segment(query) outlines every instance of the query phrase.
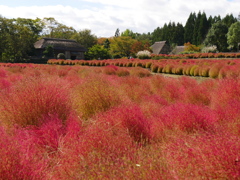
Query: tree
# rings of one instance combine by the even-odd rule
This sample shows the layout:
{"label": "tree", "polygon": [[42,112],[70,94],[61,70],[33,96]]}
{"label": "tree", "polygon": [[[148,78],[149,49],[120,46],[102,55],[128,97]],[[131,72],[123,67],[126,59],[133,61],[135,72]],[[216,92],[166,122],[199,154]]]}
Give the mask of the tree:
{"label": "tree", "polygon": [[228,28],[227,26],[224,22],[220,21],[219,21],[214,24],[213,24],[208,33],[204,42],[204,44],[208,46],[211,45],[216,45],[218,50],[222,52],[227,51],[227,47],[228,47],[226,34],[228,33]]}
{"label": "tree", "polygon": [[229,46],[230,50],[231,49],[237,50],[238,43],[240,42],[240,22],[237,22],[231,25],[227,34],[227,42]]}
{"label": "tree", "polygon": [[137,41],[132,45],[131,52],[133,55],[140,51],[147,50],[151,52],[150,45],[148,42],[145,42]]}
{"label": "tree", "polygon": [[110,55],[107,49],[106,50],[103,46],[96,44],[98,45],[95,45],[90,48],[89,49],[85,54],[85,58],[88,59],[109,59],[110,57]]}
{"label": "tree", "polygon": [[151,37],[152,35],[152,43],[154,43],[158,41],[162,41],[163,32],[162,28],[158,27],[152,32]]}
{"label": "tree", "polygon": [[71,38],[72,39],[76,40],[76,41],[87,49],[91,47],[97,43],[97,38],[93,33],[92,35],[91,30],[87,29],[80,31],[74,34]]}
{"label": "tree", "polygon": [[29,54],[33,53],[33,49],[34,49],[33,45],[36,41],[39,36],[42,27],[41,26],[40,19],[34,19],[36,20],[22,18],[12,19],[1,18],[1,29],[0,27],[1,35],[1,56],[4,55],[4,59],[6,60],[7,59],[16,62],[22,61],[28,59]]}
{"label": "tree", "polygon": [[126,29],[125,31],[121,33],[121,36],[128,36],[133,38],[134,40],[136,36],[136,35],[137,34],[133,33],[133,31],[129,29]]}
{"label": "tree", "polygon": [[110,41],[107,39],[106,39],[103,44],[103,45],[105,49],[109,49],[110,47]]}
{"label": "tree", "polygon": [[198,45],[202,44],[206,36],[209,29],[209,24],[205,13],[203,12],[201,16],[200,21],[198,32],[197,41],[197,45]]}
{"label": "tree", "polygon": [[174,35],[173,39],[173,43],[177,44],[178,45],[183,45],[184,43],[184,28],[182,24],[178,23],[177,24],[174,29],[174,34],[172,35]]}
{"label": "tree", "polygon": [[208,22],[210,27],[215,23],[219,21],[221,21],[221,19],[220,15],[218,16],[213,16],[215,17],[210,16],[208,19]]}
{"label": "tree", "polygon": [[132,45],[137,41],[128,36],[121,36],[119,37],[114,38],[110,46],[110,51],[113,57],[129,57],[131,54]]}
{"label": "tree", "polygon": [[42,21],[44,25],[43,34],[44,37],[56,38],[67,39],[71,39],[71,38],[76,32],[76,31],[73,27],[69,27],[65,25],[60,23],[56,20],[54,18],[50,17],[51,18],[44,18]]}
{"label": "tree", "polygon": [[228,28],[229,27],[234,23],[237,22],[237,19],[232,16],[234,15],[230,14],[231,15],[227,14],[222,20],[222,22],[226,24]]}
{"label": "tree", "polygon": [[196,19],[196,15],[195,13],[191,13],[188,19],[184,28],[184,42],[188,42],[193,43],[193,32],[195,24]]}
{"label": "tree", "polygon": [[120,31],[118,27],[115,32],[115,37],[119,37],[120,35]]}
{"label": "tree", "polygon": [[195,45],[194,45],[189,42],[187,43],[185,43],[184,46],[184,51],[193,52],[199,52],[200,50],[200,48]]}
{"label": "tree", "polygon": [[149,42],[147,43],[152,44],[152,37],[150,31],[149,33],[145,33],[141,34],[140,33],[136,33],[136,38],[135,39],[142,42]]}
{"label": "tree", "polygon": [[[44,57],[49,58],[53,58],[54,56],[54,51],[53,46],[49,45],[48,45],[43,53],[44,55]],[[59,59],[59,58],[58,57],[58,59]]]}
{"label": "tree", "polygon": [[201,20],[201,16],[202,16],[201,12],[199,12],[196,19],[193,32],[193,42],[192,43],[196,45],[199,45],[200,44],[198,35],[199,35],[200,24]]}
{"label": "tree", "polygon": [[1,41],[0,46],[0,60],[3,61],[5,60],[5,55],[6,57],[5,53],[3,56],[3,54],[6,48],[7,39],[6,38],[7,32],[8,30],[7,25],[8,27],[7,23],[7,19],[1,16],[0,17],[0,43]]}

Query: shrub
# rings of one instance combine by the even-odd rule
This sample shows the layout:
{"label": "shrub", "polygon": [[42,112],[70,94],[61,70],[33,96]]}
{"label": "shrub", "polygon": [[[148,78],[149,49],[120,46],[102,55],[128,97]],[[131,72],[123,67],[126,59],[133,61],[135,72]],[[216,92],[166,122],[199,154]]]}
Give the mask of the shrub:
{"label": "shrub", "polygon": [[152,53],[147,50],[143,50],[145,51],[140,51],[136,54],[137,58],[142,59],[150,59],[151,55],[151,54]]}
{"label": "shrub", "polygon": [[187,133],[194,133],[200,131],[206,131],[213,132],[216,120],[216,114],[211,110],[207,108],[190,104],[187,104],[177,103],[166,107],[163,111],[163,118],[162,120],[167,128],[174,130],[179,130],[183,131]]}
{"label": "shrub", "polygon": [[176,67],[175,72],[175,74],[180,75],[184,74],[183,73],[183,67]]}
{"label": "shrub", "polygon": [[152,62],[146,62],[145,68],[151,68]]}
{"label": "shrub", "polygon": [[85,120],[89,119],[89,118],[98,113],[106,111],[112,107],[116,106],[117,105],[121,102],[120,98],[115,88],[111,86],[108,82],[98,77],[91,77],[88,79],[82,84],[76,87],[73,92],[74,106],[78,114]]}
{"label": "shrub", "polygon": [[16,140],[13,136],[11,136],[5,131],[3,127],[0,127],[0,137],[1,135],[0,142],[0,147],[1,145],[0,154],[0,175],[1,179],[16,179],[23,178],[23,176],[21,176],[21,172],[22,168],[20,164],[20,159],[19,146]]}
{"label": "shrub", "polygon": [[215,45],[211,45],[213,46],[209,46],[202,48],[201,52],[204,53],[216,53],[217,51],[217,46]]}
{"label": "shrub", "polygon": [[212,78],[217,78],[219,74],[219,72],[222,67],[222,65],[220,64],[215,64],[217,65],[214,65],[210,68],[209,73],[209,77]]}
{"label": "shrub", "polygon": [[151,72],[156,73],[158,72],[158,65],[152,65],[151,68]]}
{"label": "shrub", "polygon": [[199,75],[205,77],[209,77],[209,73],[210,67],[208,66],[202,66],[199,71]]}
{"label": "shrub", "polygon": [[194,76],[195,69],[199,68],[198,67],[198,65],[195,65],[191,67],[190,72],[189,71],[190,76]]}
{"label": "shrub", "polygon": [[129,76],[130,74],[129,70],[124,68],[120,68],[116,71],[116,75],[118,75],[120,77],[125,76]]}
{"label": "shrub", "polygon": [[137,68],[132,68],[130,71],[130,75],[140,77],[146,77],[151,76],[151,74],[149,70],[141,68],[137,67],[139,68],[135,67]]}
{"label": "shrub", "polygon": [[40,125],[42,122],[42,118],[46,116],[56,115],[58,117],[64,122],[69,114],[71,113],[71,107],[69,94],[66,82],[62,81],[57,78],[53,78],[38,77],[34,78],[28,78],[16,84],[9,94],[4,96],[5,97],[0,96],[1,100],[1,107],[5,109],[0,113],[0,117],[4,124],[10,126],[17,124],[24,127],[30,125]]}
{"label": "shrub", "polygon": [[[139,143],[145,143],[150,141],[152,137],[150,124],[146,117],[143,114],[140,108],[136,105],[129,105],[127,106],[122,106],[111,109],[107,114],[107,118],[103,121],[107,121],[111,124],[112,128],[117,128],[114,126],[117,126],[124,130],[126,128],[129,135],[129,136],[133,138],[133,140]],[[119,131],[119,128],[115,130]]]}
{"label": "shrub", "polygon": [[65,54],[64,53],[60,53],[57,55],[57,59],[65,59]]}
{"label": "shrub", "polygon": [[167,153],[165,157],[169,168],[174,170],[169,173],[172,177],[180,179],[184,179],[187,177],[191,179],[197,179],[201,177],[208,179],[239,179],[239,168],[237,164],[239,163],[239,151],[240,149],[237,137],[227,133],[220,133],[215,135],[210,135],[192,136],[180,135],[174,139],[171,140],[173,141],[165,146],[163,154]]}

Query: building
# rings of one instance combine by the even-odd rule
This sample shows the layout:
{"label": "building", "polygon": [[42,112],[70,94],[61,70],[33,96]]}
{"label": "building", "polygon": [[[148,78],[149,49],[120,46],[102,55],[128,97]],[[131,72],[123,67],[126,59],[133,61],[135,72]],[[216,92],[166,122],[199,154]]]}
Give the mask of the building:
{"label": "building", "polygon": [[174,55],[179,54],[184,51],[185,47],[186,46],[177,46],[171,51],[170,55]]}
{"label": "building", "polygon": [[36,56],[38,57],[42,57],[46,47],[48,46],[52,46],[54,51],[54,58],[57,58],[57,55],[60,53],[64,53],[66,59],[73,59],[71,60],[80,59],[84,59],[84,52],[86,52],[86,49],[81,45],[74,40],[63,39],[51,38],[44,38],[34,43],[34,46],[36,50]]}
{"label": "building", "polygon": [[155,42],[151,47],[151,48],[153,52],[153,54],[168,54],[172,51],[171,50],[170,46],[167,41],[158,41],[160,42]]}

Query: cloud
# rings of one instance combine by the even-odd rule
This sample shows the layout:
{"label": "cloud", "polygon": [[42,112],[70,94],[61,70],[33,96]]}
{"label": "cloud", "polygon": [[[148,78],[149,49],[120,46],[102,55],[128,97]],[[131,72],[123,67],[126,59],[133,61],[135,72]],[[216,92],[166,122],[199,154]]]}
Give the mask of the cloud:
{"label": "cloud", "polygon": [[23,17],[24,18],[36,18],[53,17],[61,23],[73,27],[77,30],[90,29],[92,33],[100,37],[106,37],[113,36],[117,28],[119,28],[121,32],[127,29],[127,28],[139,33],[144,33],[151,32],[158,27],[162,27],[166,23],[170,21],[179,22],[184,25],[190,13],[195,12],[204,11],[208,16],[213,15],[211,16],[219,15],[223,17],[232,13],[236,18],[240,10],[240,4],[239,0],[204,0],[200,1],[190,0],[137,0],[139,1],[131,0],[123,0],[119,1],[107,0],[75,0],[74,2],[79,1],[78,5],[70,5],[66,6],[62,5],[36,6],[27,6],[11,7],[0,5],[0,11],[2,16],[9,18]]}

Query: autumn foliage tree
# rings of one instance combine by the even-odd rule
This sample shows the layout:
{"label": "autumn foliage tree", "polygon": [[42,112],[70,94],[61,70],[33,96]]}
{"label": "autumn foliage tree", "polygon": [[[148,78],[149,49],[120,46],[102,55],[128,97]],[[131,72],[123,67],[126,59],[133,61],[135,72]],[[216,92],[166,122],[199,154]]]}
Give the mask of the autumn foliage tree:
{"label": "autumn foliage tree", "polygon": [[151,52],[150,46],[151,46],[149,42],[144,42],[139,41],[135,42],[132,46],[131,53],[134,54],[135,54],[140,51],[147,50]]}
{"label": "autumn foliage tree", "polygon": [[111,43],[110,46],[110,52],[112,56],[116,58],[117,57],[128,57],[130,56],[132,52],[131,51],[133,45],[136,41],[137,40],[130,38],[132,37],[126,36],[118,36],[120,37],[115,37]]}
{"label": "autumn foliage tree", "polygon": [[184,51],[193,52],[199,52],[200,51],[200,47],[196,47],[198,46],[192,44],[189,42],[187,43],[185,43],[184,46]]}

